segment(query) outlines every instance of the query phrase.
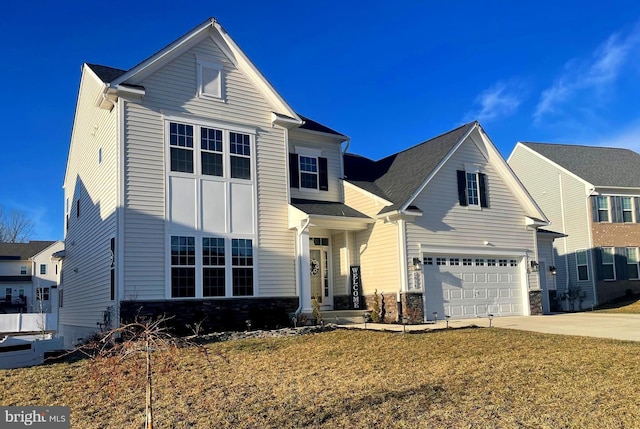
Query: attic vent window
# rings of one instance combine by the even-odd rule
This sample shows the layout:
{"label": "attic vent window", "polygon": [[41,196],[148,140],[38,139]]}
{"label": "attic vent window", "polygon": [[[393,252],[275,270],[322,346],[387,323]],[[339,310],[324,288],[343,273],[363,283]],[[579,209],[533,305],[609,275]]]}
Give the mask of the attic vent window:
{"label": "attic vent window", "polygon": [[203,96],[217,98],[222,98],[222,66],[214,63],[197,60],[197,73],[198,95]]}

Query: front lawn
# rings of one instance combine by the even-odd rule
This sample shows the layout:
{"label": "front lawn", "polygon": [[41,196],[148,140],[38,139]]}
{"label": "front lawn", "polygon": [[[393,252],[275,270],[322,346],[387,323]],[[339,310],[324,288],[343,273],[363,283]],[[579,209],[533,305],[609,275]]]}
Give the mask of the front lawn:
{"label": "front lawn", "polygon": [[[155,428],[466,428],[635,428],[640,420],[637,391],[640,384],[640,343],[540,334],[494,328],[452,330],[418,334],[341,330],[299,337],[233,341],[208,345],[210,364],[198,348],[183,349],[175,356],[159,353],[155,355]],[[0,371],[3,382],[0,405],[70,405],[72,428],[116,428],[141,427],[144,417],[143,358],[118,364],[116,378],[108,372],[113,365],[94,364],[86,360],[70,364],[56,364],[26,369]]]}
{"label": "front lawn", "polygon": [[596,311],[608,313],[640,314],[640,296],[636,295],[630,297],[621,299],[616,301],[617,302],[608,303],[598,307]]}

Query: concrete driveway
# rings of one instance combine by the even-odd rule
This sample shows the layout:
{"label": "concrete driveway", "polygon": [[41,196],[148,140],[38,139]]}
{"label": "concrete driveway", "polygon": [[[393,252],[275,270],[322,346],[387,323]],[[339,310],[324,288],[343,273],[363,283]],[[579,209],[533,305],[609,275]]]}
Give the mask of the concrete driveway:
{"label": "concrete driveway", "polygon": [[[534,316],[522,316],[494,317],[491,322],[492,326],[502,328],[554,334],[605,338],[632,341],[640,341],[640,314],[615,314],[588,312]],[[445,321],[440,320],[435,324],[406,325],[369,323],[365,326],[364,324],[355,324],[341,325],[342,327],[354,329],[372,329],[388,331],[413,331],[443,329],[447,326]],[[489,318],[481,318],[450,320],[448,325],[452,328],[458,328],[472,326],[489,327],[490,323]]]}
{"label": "concrete driveway", "polygon": [[[587,313],[575,313],[520,317],[495,317],[491,325],[502,328],[513,329],[555,334],[595,337],[632,341],[640,341],[640,314],[615,314],[591,312]],[[488,326],[490,322],[486,319],[476,319],[475,324],[481,326]]]}

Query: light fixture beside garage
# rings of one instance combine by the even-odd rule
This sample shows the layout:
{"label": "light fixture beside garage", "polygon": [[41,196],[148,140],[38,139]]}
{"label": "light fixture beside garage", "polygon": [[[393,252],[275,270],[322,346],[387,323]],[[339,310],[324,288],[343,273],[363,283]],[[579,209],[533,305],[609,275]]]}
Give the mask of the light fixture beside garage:
{"label": "light fixture beside garage", "polygon": [[532,260],[530,263],[531,268],[531,272],[538,272],[539,265],[538,262]]}
{"label": "light fixture beside garage", "polygon": [[557,270],[555,266],[550,266],[549,269],[549,271],[551,275],[555,275],[557,274]]}
{"label": "light fixture beside garage", "polygon": [[412,261],[413,262],[413,266],[415,270],[420,270],[422,262],[421,262],[420,258],[416,257],[414,257]]}

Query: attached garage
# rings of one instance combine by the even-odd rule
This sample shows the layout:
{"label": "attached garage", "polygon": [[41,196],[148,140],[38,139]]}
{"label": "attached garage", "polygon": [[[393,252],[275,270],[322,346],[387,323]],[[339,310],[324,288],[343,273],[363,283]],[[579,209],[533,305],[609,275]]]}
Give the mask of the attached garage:
{"label": "attached garage", "polygon": [[423,271],[425,302],[425,313],[428,320],[432,320],[437,316],[440,320],[447,316],[458,318],[486,317],[490,314],[497,316],[525,315],[525,293],[522,280],[525,273],[522,256],[466,255],[427,254],[423,259]]}

